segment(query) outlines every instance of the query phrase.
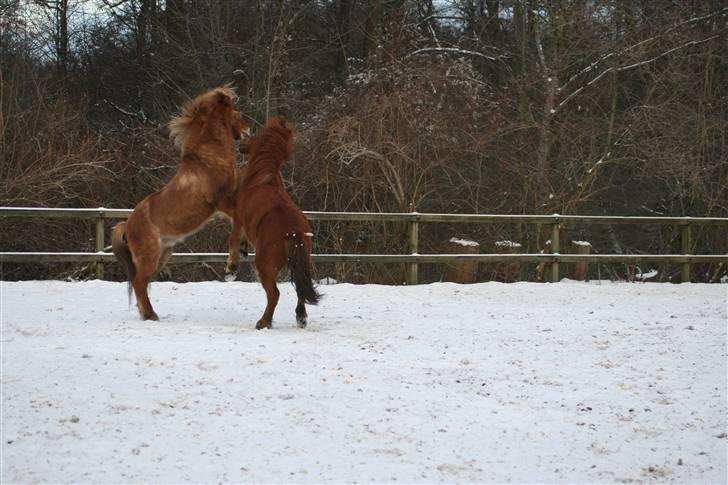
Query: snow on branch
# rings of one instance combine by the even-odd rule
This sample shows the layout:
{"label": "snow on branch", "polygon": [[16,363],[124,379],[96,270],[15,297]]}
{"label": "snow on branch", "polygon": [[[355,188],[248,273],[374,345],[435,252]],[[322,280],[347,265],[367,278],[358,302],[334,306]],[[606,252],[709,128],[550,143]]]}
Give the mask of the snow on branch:
{"label": "snow on branch", "polygon": [[700,40],[694,40],[680,45],[664,52],[652,58],[646,60],[623,66],[613,66],[606,69],[594,78],[577,89],[567,96],[557,105],[555,109],[558,110],[587,88],[592,85],[611,72],[621,72],[652,63],[676,51],[689,47],[705,43],[719,37],[721,33],[720,32],[707,38]]}
{"label": "snow on branch", "polygon": [[652,58],[647,60],[620,67],[616,69],[619,72],[625,71],[634,68],[651,63],[678,50],[688,47],[701,44],[720,37],[720,34],[716,34],[702,40],[697,40],[691,41],[676,47],[668,50]]}
{"label": "snow on branch", "polygon": [[418,49],[406,55],[404,58],[407,59],[413,56],[425,53],[437,52],[442,53],[449,53],[460,54],[464,55],[475,56],[487,59],[491,61],[497,61],[498,58],[486,55],[482,53],[475,51],[467,50],[458,48],[438,47],[431,47],[425,48]]}
{"label": "snow on branch", "polygon": [[149,123],[149,120],[142,109],[138,113],[126,110],[114,103],[108,100],[103,100],[110,105],[115,109],[121,113],[129,117],[139,118],[144,124]]}
{"label": "snow on branch", "polygon": [[652,37],[643,40],[625,48],[617,52],[612,52],[604,55],[599,58],[586,67],[570,77],[562,86],[558,88],[558,92],[564,90],[568,85],[581,76],[595,69],[599,64],[608,59],[614,57],[618,57],[641,46],[657,40],[678,29],[684,26],[711,18],[719,15],[728,14],[728,7],[726,7],[701,17],[695,17],[676,24]]}

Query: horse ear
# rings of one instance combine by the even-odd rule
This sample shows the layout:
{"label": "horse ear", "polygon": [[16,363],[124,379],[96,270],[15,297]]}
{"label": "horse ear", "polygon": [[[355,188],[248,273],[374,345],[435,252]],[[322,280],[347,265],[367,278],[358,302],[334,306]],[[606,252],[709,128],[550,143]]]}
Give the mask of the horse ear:
{"label": "horse ear", "polygon": [[205,103],[201,103],[196,106],[195,105],[194,111],[195,115],[206,115],[208,112],[208,108],[206,104]]}
{"label": "horse ear", "polygon": [[266,125],[268,127],[277,127],[288,128],[285,119],[281,116],[277,116],[279,117],[272,117],[267,120]]}
{"label": "horse ear", "polygon": [[219,91],[218,96],[218,102],[224,106],[228,107],[232,107],[233,105],[232,99],[226,94]]}

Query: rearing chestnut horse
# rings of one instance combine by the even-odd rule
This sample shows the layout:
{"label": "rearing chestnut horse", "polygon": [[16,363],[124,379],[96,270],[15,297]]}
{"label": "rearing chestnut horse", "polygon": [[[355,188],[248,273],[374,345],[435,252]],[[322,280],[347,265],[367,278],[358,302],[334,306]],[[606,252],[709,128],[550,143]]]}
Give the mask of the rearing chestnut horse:
{"label": "rearing chestnut horse", "polygon": [[239,249],[244,237],[256,247],[255,264],[267,296],[267,307],[256,325],[257,329],[270,328],[274,311],[279,299],[279,291],[276,284],[276,277],[284,266],[288,265],[298,298],[298,303],[295,310],[298,326],[304,328],[307,323],[306,303],[316,305],[321,297],[313,285],[310,257],[312,246],[312,235],[310,225],[301,210],[284,190],[280,169],[282,163],[291,157],[294,143],[294,133],[281,118],[271,118],[260,132],[247,142],[248,160],[242,172],[242,176],[235,199],[222,210],[233,218],[233,227],[229,242],[229,254],[226,269],[227,274],[236,273],[239,262]]}
{"label": "rearing chestnut horse", "polygon": [[148,196],[138,204],[126,222],[119,223],[112,232],[112,249],[127,274],[136,296],[141,319],[159,320],[148,297],[148,284],[164,266],[172,253],[173,246],[202,228],[215,212],[220,200],[234,193],[238,184],[235,140],[249,132],[249,126],[234,107],[235,93],[229,86],[211,90],[187,103],[179,116],[172,119],[169,125],[171,136],[181,151],[181,162],[175,175],[170,182],[159,191]]}

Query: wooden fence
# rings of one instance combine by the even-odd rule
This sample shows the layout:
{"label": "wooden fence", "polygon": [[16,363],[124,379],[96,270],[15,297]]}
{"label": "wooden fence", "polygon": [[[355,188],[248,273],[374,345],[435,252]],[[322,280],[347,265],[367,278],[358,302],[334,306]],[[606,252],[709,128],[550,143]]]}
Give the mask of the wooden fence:
{"label": "wooden fence", "polygon": [[[592,262],[633,264],[639,262],[673,263],[681,265],[681,280],[690,282],[691,263],[728,263],[728,254],[718,255],[691,255],[692,227],[698,225],[716,225],[728,227],[728,218],[587,216],[561,215],[497,215],[475,214],[391,213],[368,213],[303,211],[311,221],[380,221],[403,222],[408,224],[409,243],[408,254],[314,254],[313,261],[319,263],[404,263],[408,264],[407,279],[408,284],[418,284],[418,263],[447,263],[468,261],[487,262],[535,262],[551,264],[551,281],[555,282],[559,280],[560,263]],[[496,224],[531,224],[551,226],[551,254],[418,254],[419,223],[443,223]],[[560,253],[560,233],[562,224],[597,224],[673,225],[681,229],[682,254],[597,254],[581,255]],[[0,218],[13,217],[67,218],[85,220],[96,220],[95,252],[0,252],[0,263],[7,262],[19,263],[80,262],[96,263],[97,276],[102,279],[104,275],[103,263],[116,260],[114,255],[105,250],[105,220],[128,218],[131,209],[106,209],[0,207]],[[170,261],[178,263],[225,262],[228,253],[175,253]]]}

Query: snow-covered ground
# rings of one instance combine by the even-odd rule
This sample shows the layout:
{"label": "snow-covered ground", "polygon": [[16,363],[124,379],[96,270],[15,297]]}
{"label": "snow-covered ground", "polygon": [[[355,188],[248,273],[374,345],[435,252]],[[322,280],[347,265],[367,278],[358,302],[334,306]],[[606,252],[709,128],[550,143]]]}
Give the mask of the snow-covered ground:
{"label": "snow-covered ground", "polygon": [[253,330],[265,304],[263,290],[255,283],[154,283],[151,297],[162,320],[157,323],[142,322],[127,308],[125,284],[93,281],[89,282],[0,282],[2,337],[2,482],[623,482],[726,483],[726,285],[610,284],[439,284],[405,287],[334,285],[320,288],[326,295],[320,306],[311,308],[309,329],[295,328],[293,288],[284,283],[273,330]]}

